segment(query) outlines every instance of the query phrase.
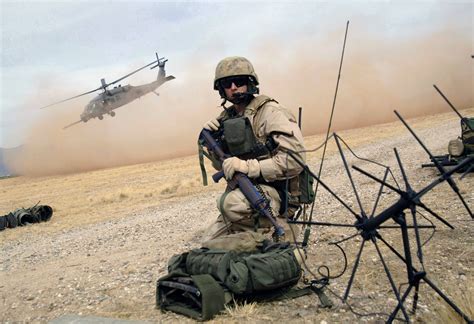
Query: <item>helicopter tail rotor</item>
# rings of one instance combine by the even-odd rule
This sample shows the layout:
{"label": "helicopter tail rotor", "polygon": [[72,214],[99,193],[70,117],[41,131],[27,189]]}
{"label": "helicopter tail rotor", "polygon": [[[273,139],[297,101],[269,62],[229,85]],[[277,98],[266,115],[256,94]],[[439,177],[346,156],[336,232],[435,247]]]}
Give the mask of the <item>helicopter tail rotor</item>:
{"label": "helicopter tail rotor", "polygon": [[156,58],[156,62],[155,60],[156,65],[153,66],[149,69],[153,69],[157,67],[164,68],[165,64],[168,60],[169,59],[165,59],[165,57],[160,58],[157,52],[155,52]]}

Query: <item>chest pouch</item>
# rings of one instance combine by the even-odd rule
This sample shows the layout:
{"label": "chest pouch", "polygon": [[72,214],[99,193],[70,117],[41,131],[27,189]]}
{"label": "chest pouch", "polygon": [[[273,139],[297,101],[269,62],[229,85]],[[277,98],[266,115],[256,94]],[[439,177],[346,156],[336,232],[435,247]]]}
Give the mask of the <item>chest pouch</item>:
{"label": "chest pouch", "polygon": [[250,120],[246,117],[237,117],[235,118],[228,119],[223,122],[223,133],[226,146],[230,155],[245,159],[253,159],[267,155],[270,155],[276,149],[277,145],[271,136],[264,144],[255,137]]}
{"label": "chest pouch", "polygon": [[299,178],[299,187],[300,191],[299,202],[302,204],[310,204],[314,201],[315,197],[315,192],[313,188],[314,182],[314,178],[305,170],[304,170],[300,173]]}
{"label": "chest pouch", "polygon": [[252,127],[248,118],[244,117],[239,117],[225,120],[223,124],[224,132],[224,136],[229,152],[233,156],[243,156],[252,153],[257,144],[257,141],[253,132]]}

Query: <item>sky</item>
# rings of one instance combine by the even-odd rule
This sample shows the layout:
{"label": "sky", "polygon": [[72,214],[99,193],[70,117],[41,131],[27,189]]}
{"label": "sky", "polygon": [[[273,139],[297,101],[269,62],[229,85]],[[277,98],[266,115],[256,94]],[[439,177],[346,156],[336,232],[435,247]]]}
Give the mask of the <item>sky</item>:
{"label": "sky", "polygon": [[[304,106],[304,134],[309,135],[325,130],[334,93],[346,21],[350,24],[334,125],[336,129],[356,127],[394,120],[393,109],[398,109],[408,116],[450,111],[431,86],[435,82],[459,108],[473,107],[474,6],[472,1],[139,1],[2,1],[0,5],[1,51],[0,74],[0,147],[27,146],[30,153],[21,159],[49,159],[38,152],[47,151],[57,156],[57,165],[48,161],[39,168],[52,172],[66,172],[193,153],[197,135],[203,123],[219,113],[219,98],[212,88],[214,70],[218,61],[226,56],[241,55],[252,61],[259,76],[261,92],[270,95],[295,112],[298,106]],[[44,109],[38,107],[97,88],[101,78],[111,81],[153,60],[155,51],[169,59],[166,71],[177,78],[159,88],[160,98],[151,94],[117,110],[117,116],[89,122],[64,131],[61,127],[77,120],[92,95]],[[143,70],[121,83],[136,85],[153,81],[157,71]],[[97,155],[97,161],[89,165],[81,157]],[[21,170],[37,172],[31,165],[22,165]],[[72,169],[62,168],[63,164],[73,165]]]}

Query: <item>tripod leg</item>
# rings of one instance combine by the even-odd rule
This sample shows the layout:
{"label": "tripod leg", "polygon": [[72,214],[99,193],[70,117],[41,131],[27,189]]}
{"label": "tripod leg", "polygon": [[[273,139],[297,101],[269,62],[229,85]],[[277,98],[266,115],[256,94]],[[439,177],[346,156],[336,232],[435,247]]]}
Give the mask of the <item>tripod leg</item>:
{"label": "tripod leg", "polygon": [[403,310],[403,304],[408,295],[413,287],[413,286],[411,283],[409,286],[402,297],[397,306],[392,313],[387,321],[387,323],[392,323],[395,318],[396,314],[397,314],[399,309],[402,307]]}
{"label": "tripod leg", "polygon": [[473,323],[473,320],[469,318],[466,314],[462,312],[456,304],[452,301],[430,280],[425,276],[422,280],[424,280],[447,304],[468,323]]}
{"label": "tripod leg", "polygon": [[413,222],[415,235],[417,246],[417,255],[422,266],[423,268],[423,256],[421,242],[417,221],[416,214],[416,210],[415,205],[411,205],[410,208],[413,219]]}
{"label": "tripod leg", "polygon": [[381,253],[377,243],[374,239],[373,242],[376,248],[379,257],[383,265],[385,271],[389,280],[391,287],[397,299],[399,305],[402,311],[407,322],[409,322],[409,317],[404,307],[403,306],[403,302],[400,298],[400,295],[397,289],[390,272]]}
{"label": "tripod leg", "polygon": [[474,162],[463,174],[459,179],[461,180],[469,173],[474,170]]}
{"label": "tripod leg", "polygon": [[384,182],[385,183],[389,172],[389,168],[386,168],[382,182],[383,182],[380,187],[379,190],[379,191],[374,204],[370,217],[372,218],[374,215],[378,205],[379,200],[382,194],[384,186]]}
{"label": "tripod leg", "polygon": [[415,283],[415,288],[414,297],[413,301],[412,314],[416,314],[417,305],[418,301],[419,293],[419,281]]}
{"label": "tripod leg", "polygon": [[447,226],[452,229],[454,229],[454,227],[448,222],[442,218],[429,208],[425,205],[423,203],[419,202],[420,203],[416,204],[425,210],[437,219]]}
{"label": "tripod leg", "polygon": [[343,298],[344,302],[346,301],[350,291],[355,275],[356,272],[359,264],[360,258],[366,241],[364,238],[363,240],[360,247],[359,252],[356,259],[354,263],[354,265],[349,282],[347,287]]}
{"label": "tripod leg", "polygon": [[358,204],[361,212],[362,217],[366,217],[365,213],[354,182],[349,168],[345,157],[341,146],[338,139],[338,138],[337,134],[334,138],[339,150],[346,172],[349,179],[352,187]]}
{"label": "tripod leg", "polygon": [[[452,301],[430,280],[425,276],[420,280],[422,280],[426,282],[449,306],[467,322],[469,323],[473,323],[473,320],[469,318],[466,314],[462,312],[458,306]],[[403,256],[394,248],[379,234],[376,236],[399,258],[404,262],[407,262]],[[416,272],[416,269],[412,269],[415,270]],[[393,317],[392,320],[393,322]]]}

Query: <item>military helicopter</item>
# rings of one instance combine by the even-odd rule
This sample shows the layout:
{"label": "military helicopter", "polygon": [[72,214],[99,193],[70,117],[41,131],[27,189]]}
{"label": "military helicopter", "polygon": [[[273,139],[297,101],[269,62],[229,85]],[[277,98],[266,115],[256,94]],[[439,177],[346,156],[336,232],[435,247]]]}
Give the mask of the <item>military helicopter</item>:
{"label": "military helicopter", "polygon": [[[96,118],[103,120],[105,113],[113,117],[116,116],[114,110],[135,100],[146,94],[152,92],[159,95],[155,90],[163,84],[168,81],[175,79],[172,75],[166,77],[165,64],[168,60],[163,57],[161,59],[156,52],[156,60],[110,83],[106,83],[104,78],[101,79],[101,86],[97,88],[63,100],[41,107],[43,109],[61,103],[89,94],[101,90],[103,91],[91,100],[86,106],[80,116],[80,120],[65,126],[63,129],[67,128],[82,122],[86,122],[91,119]],[[108,89],[109,86],[115,84],[128,77],[152,65],[151,69],[159,67],[157,79],[149,83],[137,86],[128,85],[122,86],[121,85],[115,86],[111,89]]]}

